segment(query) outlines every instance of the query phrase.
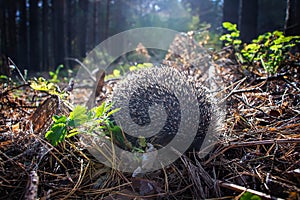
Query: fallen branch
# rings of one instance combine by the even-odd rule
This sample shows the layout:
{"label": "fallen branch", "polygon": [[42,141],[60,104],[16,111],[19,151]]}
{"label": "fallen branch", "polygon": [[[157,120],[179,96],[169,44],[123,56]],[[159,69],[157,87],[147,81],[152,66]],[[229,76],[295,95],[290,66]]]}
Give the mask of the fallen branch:
{"label": "fallen branch", "polygon": [[294,143],[300,143],[300,138],[289,138],[287,139],[282,139],[266,140],[253,141],[241,142],[229,142],[228,146],[230,146],[230,148],[243,147],[247,146],[260,145],[265,145],[277,143],[276,144]]}
{"label": "fallen branch", "polygon": [[242,192],[249,192],[253,194],[261,197],[265,199],[270,199],[274,200],[274,199],[278,200],[282,200],[284,199],[274,197],[270,195],[266,194],[262,192],[257,191],[252,189],[248,189],[248,188],[231,183],[227,183],[222,181],[218,181],[218,184],[222,187],[230,189],[235,191]]}
{"label": "fallen branch", "polygon": [[90,77],[93,81],[94,82],[96,82],[96,79],[92,72],[91,72],[87,66],[78,59],[74,58],[65,58],[65,60],[69,60],[77,62],[80,66],[82,66],[84,70],[88,73]]}
{"label": "fallen branch", "polygon": [[31,171],[30,173],[30,177],[28,181],[27,187],[24,199],[29,200],[33,200],[37,199],[38,193],[39,178],[36,171]]}
{"label": "fallen branch", "polygon": [[27,84],[27,82],[21,72],[17,66],[12,60],[9,56],[8,58],[9,62],[14,66],[17,71],[17,72],[21,78],[24,84]]}

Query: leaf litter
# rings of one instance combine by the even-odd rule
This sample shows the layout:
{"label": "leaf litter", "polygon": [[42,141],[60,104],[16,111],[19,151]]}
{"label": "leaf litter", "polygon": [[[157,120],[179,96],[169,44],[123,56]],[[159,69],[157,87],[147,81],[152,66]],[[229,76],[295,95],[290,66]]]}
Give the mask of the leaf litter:
{"label": "leaf litter", "polygon": [[[292,57],[293,62],[287,63],[284,72],[270,77],[260,71],[250,67],[246,70],[236,61],[231,48],[227,47],[219,51],[213,53],[214,63],[221,81],[227,85],[224,89],[226,106],[226,116],[222,133],[210,154],[204,158],[200,159],[197,153],[182,156],[175,162],[168,166],[150,173],[134,177],[128,173],[124,173],[111,169],[100,163],[89,153],[77,137],[70,138],[54,147],[45,138],[45,134],[53,122],[51,118],[55,115],[69,114],[70,110],[57,96],[33,90],[26,84],[15,86],[4,86],[4,82],[0,87],[4,88],[0,94],[0,194],[0,199],[129,199],[205,199],[209,198],[238,199],[248,192],[262,199],[299,199],[300,185],[300,112],[299,67],[292,63],[299,63],[300,58],[299,54]],[[194,76],[198,76],[196,64],[187,62],[188,58],[197,57],[197,51],[193,52],[182,46],[181,56],[172,56],[172,52],[165,58],[168,64],[177,68],[183,66],[181,70],[185,70]],[[102,92],[97,91],[98,95],[105,98],[104,87],[112,88],[114,83],[106,81],[99,86]],[[74,89],[70,95],[83,95],[81,91]],[[174,46],[180,48],[180,41],[176,40]]]}

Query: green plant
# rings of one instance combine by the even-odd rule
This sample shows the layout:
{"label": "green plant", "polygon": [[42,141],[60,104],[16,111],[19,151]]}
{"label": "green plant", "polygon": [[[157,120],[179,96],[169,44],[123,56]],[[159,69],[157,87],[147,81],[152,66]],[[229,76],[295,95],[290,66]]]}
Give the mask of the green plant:
{"label": "green plant", "polygon": [[7,81],[8,79],[9,78],[5,75],[0,75],[0,81]]}
{"label": "green plant", "polygon": [[39,91],[46,92],[52,95],[56,95],[60,97],[61,99],[65,99],[66,95],[67,96],[69,95],[65,92],[60,90],[59,86],[56,84],[47,80],[42,77],[38,77],[40,78],[35,78],[30,81],[30,87],[35,90]]}
{"label": "green plant", "polygon": [[101,130],[104,134],[109,135],[112,133],[119,141],[124,142],[124,138],[122,141],[122,132],[120,128],[116,126],[110,121],[109,117],[120,109],[111,110],[112,104],[106,104],[104,101],[100,106],[92,108],[91,110],[87,111],[86,107],[78,105],[73,110],[69,115],[69,117],[65,116],[66,115],[58,116],[56,115],[52,118],[54,122],[49,131],[45,135],[46,139],[50,140],[52,145],[56,146],[59,143],[65,140],[65,138],[69,138],[78,134],[79,133],[84,133],[91,134],[95,131]]}
{"label": "green plant", "polygon": [[257,195],[253,194],[249,192],[245,192],[241,197],[240,200],[261,200],[261,198]]}
{"label": "green plant", "polygon": [[290,49],[298,43],[300,42],[300,36],[284,36],[283,32],[279,31],[269,32],[258,36],[258,38],[253,40],[250,44],[245,44],[240,50],[242,41],[238,39],[239,37],[239,32],[235,24],[232,24],[228,22],[224,22],[222,26],[230,32],[230,33],[225,34],[220,37],[220,40],[225,41],[225,46],[233,46],[236,51],[236,55],[238,59],[242,64],[246,64],[254,66],[258,65],[263,66],[264,70],[269,74],[276,74],[283,61],[288,58]]}
{"label": "green plant", "polygon": [[291,47],[295,46],[299,42],[300,36],[284,36],[283,32],[279,31],[275,31],[271,33],[269,32],[259,36],[258,38],[253,40],[251,44],[245,45],[241,52],[244,58],[246,58],[248,62],[252,63],[255,62],[260,62],[264,68],[267,73],[273,74],[277,72],[279,67],[285,59],[287,59],[289,55],[288,53]]}
{"label": "green plant", "polygon": [[223,34],[220,38],[221,41],[225,41],[225,46],[231,46],[231,45],[237,50],[238,50],[242,42],[240,39],[238,39],[240,35],[240,31],[237,29],[237,25],[229,22],[223,22],[223,27],[230,33]]}
{"label": "green plant", "polygon": [[49,82],[56,83],[60,82],[59,78],[58,80],[58,75],[60,71],[64,66],[63,65],[59,65],[55,71],[54,72],[50,71],[49,74],[51,78],[50,80],[49,78]]}
{"label": "green plant", "polygon": [[131,71],[129,72],[134,71],[141,69],[152,67],[153,67],[153,64],[151,63],[139,63],[141,64],[133,65],[128,65],[120,66],[116,69],[114,69],[112,73],[107,75],[105,78],[106,80],[109,79],[114,78],[118,78],[122,75],[126,74],[126,72]]}

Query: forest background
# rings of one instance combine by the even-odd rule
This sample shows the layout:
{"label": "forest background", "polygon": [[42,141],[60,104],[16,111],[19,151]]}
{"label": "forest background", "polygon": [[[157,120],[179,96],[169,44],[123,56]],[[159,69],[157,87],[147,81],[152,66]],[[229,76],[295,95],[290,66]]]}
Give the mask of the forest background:
{"label": "forest background", "polygon": [[279,30],[284,31],[288,35],[300,35],[299,25],[297,21],[300,17],[300,3],[295,0],[172,0],[0,0],[0,51],[1,59],[0,64],[1,74],[6,74],[4,66],[8,64],[7,56],[22,70],[26,69],[33,72],[42,71],[54,71],[61,63],[68,69],[72,69],[77,63],[67,58],[73,58],[81,60],[97,45],[111,36],[126,30],[142,27],[162,27],[184,32],[192,30],[197,31],[209,27],[210,41],[214,47],[220,47],[221,43],[218,39],[223,32],[222,22],[227,21],[237,24],[241,34],[242,42],[249,42],[260,34],[270,31]]}

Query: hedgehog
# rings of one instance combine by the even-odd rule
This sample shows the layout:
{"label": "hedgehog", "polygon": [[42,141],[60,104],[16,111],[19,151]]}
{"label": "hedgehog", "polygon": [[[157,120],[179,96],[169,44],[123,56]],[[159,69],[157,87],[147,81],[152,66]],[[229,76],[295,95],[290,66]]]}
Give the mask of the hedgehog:
{"label": "hedgehog", "polygon": [[[145,138],[147,142],[152,144],[158,149],[162,148],[176,138],[178,144],[182,144],[182,146],[188,145],[188,147],[182,147],[183,151],[187,150],[190,151],[195,150],[199,151],[209,131],[211,132],[215,127],[214,120],[216,114],[214,111],[214,103],[210,100],[208,89],[195,84],[186,74],[172,67],[167,66],[159,67],[152,67],[129,73],[126,77],[117,83],[112,94],[113,108],[121,108],[113,117],[115,123],[121,127],[125,135],[127,140],[136,145],[139,137],[141,136]],[[190,141],[193,136],[191,144],[185,144],[184,141]],[[181,137],[174,137],[179,134]],[[176,148],[182,148],[177,146]]]}

